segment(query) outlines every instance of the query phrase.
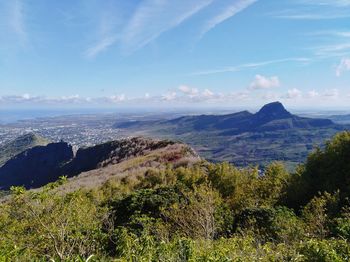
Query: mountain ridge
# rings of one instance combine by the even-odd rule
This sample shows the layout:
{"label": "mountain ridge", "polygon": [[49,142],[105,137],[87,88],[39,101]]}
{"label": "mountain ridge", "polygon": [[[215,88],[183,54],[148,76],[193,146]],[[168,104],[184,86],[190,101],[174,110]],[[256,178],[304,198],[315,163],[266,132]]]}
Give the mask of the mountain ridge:
{"label": "mountain ridge", "polygon": [[170,120],[150,121],[140,121],[116,123],[113,127],[120,128],[141,128],[151,124],[164,125],[174,125],[174,127],[177,131],[177,134],[193,130],[198,131],[214,130],[223,131],[223,135],[233,134],[237,134],[245,132],[256,132],[270,130],[275,130],[299,128],[320,127],[325,127],[335,125],[330,119],[316,119],[296,116],[286,110],[282,103],[278,102],[273,102],[263,106],[259,111],[254,114],[247,111],[242,111],[235,113],[223,115],[206,115],[184,116]]}
{"label": "mountain ridge", "polygon": [[[163,164],[175,162],[179,161],[186,156],[198,157],[194,150],[184,144],[168,140],[155,140],[138,137],[124,139],[111,141],[86,148],[81,148],[74,152],[74,148],[66,142],[52,143],[45,146],[37,146],[29,149],[15,156],[6,162],[0,169],[0,189],[4,190],[8,189],[12,186],[24,186],[27,188],[36,188],[57,180],[61,176],[73,177],[85,172],[102,169],[111,165],[115,165],[124,161],[148,155],[158,150],[163,149],[163,153],[153,161],[159,161]],[[171,149],[171,145],[176,148],[170,157],[164,158],[167,153],[167,148]]]}

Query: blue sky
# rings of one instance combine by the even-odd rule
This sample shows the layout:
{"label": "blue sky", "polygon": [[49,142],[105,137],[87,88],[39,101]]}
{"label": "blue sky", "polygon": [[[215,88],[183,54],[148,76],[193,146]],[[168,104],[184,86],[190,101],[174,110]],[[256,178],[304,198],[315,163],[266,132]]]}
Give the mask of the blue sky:
{"label": "blue sky", "polygon": [[348,107],[350,100],[350,0],[150,0],[62,0],[58,1],[36,0],[0,0],[0,106],[75,106],[157,105],[166,107],[174,105],[185,106],[246,106],[259,105],[272,101],[279,100],[291,106],[316,107]]}

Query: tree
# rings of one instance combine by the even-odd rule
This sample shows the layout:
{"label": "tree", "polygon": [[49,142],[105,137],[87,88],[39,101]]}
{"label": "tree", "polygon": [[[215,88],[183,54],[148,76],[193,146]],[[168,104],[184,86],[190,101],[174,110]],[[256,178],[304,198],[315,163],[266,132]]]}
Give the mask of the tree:
{"label": "tree", "polygon": [[102,228],[108,210],[99,208],[84,192],[80,191],[65,195],[61,195],[54,189],[63,183],[64,179],[59,180],[61,181],[49,184],[39,191],[26,191],[22,188],[18,187],[12,188],[14,195],[13,199],[6,205],[7,222],[5,231],[2,231],[1,237],[4,241],[8,241],[14,250],[21,250],[30,254],[34,257],[40,257],[44,254],[49,259],[59,258],[60,260],[64,260],[79,256],[87,258],[92,255],[100,252],[105,237]]}
{"label": "tree", "polygon": [[183,193],[184,197],[180,203],[176,203],[163,211],[163,215],[165,219],[165,222],[170,223],[175,233],[195,239],[213,239],[216,235],[219,229],[220,223],[218,220],[223,218],[216,216],[222,201],[219,194],[206,185],[199,185],[201,186],[195,187],[193,191],[188,191]]}

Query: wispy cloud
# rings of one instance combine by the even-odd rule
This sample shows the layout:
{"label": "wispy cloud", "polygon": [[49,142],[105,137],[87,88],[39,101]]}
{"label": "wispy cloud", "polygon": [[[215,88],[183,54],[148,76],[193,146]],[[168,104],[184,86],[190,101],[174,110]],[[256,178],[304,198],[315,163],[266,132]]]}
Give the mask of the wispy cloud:
{"label": "wispy cloud", "polygon": [[11,0],[9,24],[13,31],[17,36],[21,44],[24,45],[27,41],[27,34],[24,21],[24,7],[21,1],[19,0],[13,0],[12,2]]}
{"label": "wispy cloud", "polygon": [[350,14],[348,13],[324,13],[326,14],[318,13],[289,13],[291,14],[285,13],[281,13],[277,14],[272,15],[276,18],[284,19],[297,20],[329,20],[342,18],[346,18],[350,17]]}
{"label": "wispy cloud", "polygon": [[[191,18],[198,13],[210,6],[214,11],[209,13],[204,20],[200,23],[199,35],[201,37],[221,23],[243,10],[258,0],[229,0],[225,1],[215,0],[180,0],[176,1],[162,0],[145,0],[140,2],[136,8],[130,12],[127,16],[123,16],[123,21],[120,21],[120,25],[111,28],[111,22],[102,22],[108,25],[108,30],[100,30],[98,40],[93,43],[85,52],[85,57],[92,58],[117,43],[124,54],[130,54],[147,45],[158,38],[164,33],[174,28],[179,26]],[[103,15],[108,18],[104,21],[112,21],[116,15]]]}
{"label": "wispy cloud", "polygon": [[119,0],[111,2],[106,1],[102,4],[95,8],[101,8],[93,11],[97,14],[93,14],[97,17],[97,25],[94,39],[88,48],[84,51],[84,56],[91,59],[95,57],[99,54],[103,52],[115,44],[118,40],[118,35],[120,35],[120,31],[126,17],[124,12],[123,5],[122,1]]}
{"label": "wispy cloud", "polygon": [[121,40],[122,42],[122,48],[127,54],[135,51],[138,49],[143,47],[160,36],[163,33],[179,25],[210,4],[215,0],[180,0],[176,1],[154,0],[144,0],[139,6],[123,31]]}
{"label": "wispy cloud", "polygon": [[301,3],[312,5],[326,6],[343,7],[350,6],[350,0],[299,0],[300,4]]}
{"label": "wispy cloud", "polygon": [[323,30],[325,31],[321,31],[311,32],[307,35],[312,36],[329,36],[333,37],[348,38],[350,37],[350,31],[332,30]]}
{"label": "wispy cloud", "polygon": [[297,0],[293,2],[294,8],[283,10],[270,14],[270,16],[277,18],[285,19],[298,20],[323,20],[342,19],[350,17],[349,9],[350,5],[350,1],[346,0],[326,0],[322,1],[316,0]]}
{"label": "wispy cloud", "polygon": [[97,55],[105,50],[109,47],[113,45],[117,39],[117,37],[115,36],[104,36],[100,41],[96,43],[92,46],[88,48],[85,52],[85,56],[88,58],[93,58],[97,56]]}
{"label": "wispy cloud", "polygon": [[200,38],[202,37],[208,32],[226,20],[237,14],[256,2],[258,1],[256,0],[239,0],[227,1],[227,4],[222,7],[217,14],[214,15],[214,16],[204,23],[204,25],[200,33]]}
{"label": "wispy cloud", "polygon": [[340,41],[338,43],[330,44],[322,46],[314,47],[311,48],[316,56],[322,58],[341,57],[349,54],[350,52],[350,41],[344,41],[346,42]]}
{"label": "wispy cloud", "polygon": [[313,42],[318,44],[306,49],[313,52],[314,60],[320,59],[324,59],[342,57],[350,55],[350,31],[346,30],[325,30],[321,31],[315,31],[305,34]]}
{"label": "wispy cloud", "polygon": [[271,60],[260,62],[248,63],[234,66],[230,66],[217,69],[212,69],[194,72],[189,75],[209,75],[221,73],[234,72],[240,71],[245,69],[256,68],[257,68],[270,65],[275,64],[290,62],[301,63],[303,64],[311,62],[311,59],[302,57],[298,58],[289,58],[281,59]]}

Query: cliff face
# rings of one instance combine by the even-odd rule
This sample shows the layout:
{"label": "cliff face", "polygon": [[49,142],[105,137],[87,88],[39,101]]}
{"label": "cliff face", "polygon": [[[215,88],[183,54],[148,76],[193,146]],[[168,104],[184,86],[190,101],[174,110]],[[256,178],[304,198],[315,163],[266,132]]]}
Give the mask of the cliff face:
{"label": "cliff face", "polygon": [[[73,147],[64,142],[48,144],[47,146],[39,146],[25,151],[11,159],[0,169],[0,189],[7,189],[11,186],[24,186],[28,188],[35,188],[57,180],[61,176],[73,177],[83,172],[103,168],[110,165],[114,165],[134,158],[151,154],[160,149],[164,149],[162,155],[166,155],[167,148],[177,143],[170,141],[159,141],[141,138],[132,138],[109,142],[91,147],[79,149],[75,154]],[[195,152],[185,145],[181,145],[178,150],[165,158],[159,157],[160,161],[164,162],[169,162],[176,161],[188,155],[198,157]]]}
{"label": "cliff face", "polygon": [[112,164],[116,164],[122,161],[130,158],[139,156],[144,155],[149,152],[175,143],[171,141],[159,141],[142,138],[130,138],[132,139],[127,139],[112,141],[91,147],[86,148],[82,148],[78,150],[75,157],[68,163],[63,168],[64,172],[70,176],[76,175],[82,172],[106,166]]}
{"label": "cliff face", "polygon": [[0,188],[7,189],[13,185],[19,186],[20,185],[24,185],[27,187],[37,187],[57,179],[62,173],[62,167],[66,162],[71,160],[73,156],[72,147],[66,143],[52,143],[45,146],[38,146],[27,150],[14,157],[7,162],[0,169]]}

